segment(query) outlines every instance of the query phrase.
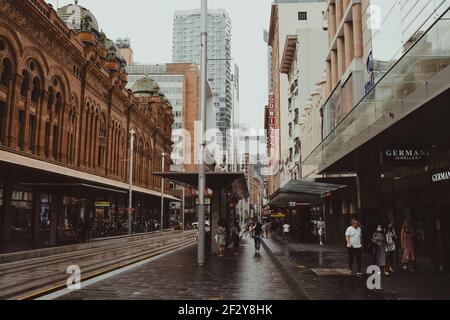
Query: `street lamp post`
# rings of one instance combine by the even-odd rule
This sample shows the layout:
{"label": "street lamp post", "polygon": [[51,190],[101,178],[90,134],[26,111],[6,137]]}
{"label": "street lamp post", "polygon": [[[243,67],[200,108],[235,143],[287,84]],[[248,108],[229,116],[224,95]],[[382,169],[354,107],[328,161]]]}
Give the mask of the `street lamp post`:
{"label": "street lamp post", "polygon": [[129,171],[130,169],[129,176],[129,193],[128,214],[128,234],[131,235],[132,233],[132,202],[133,182],[134,160],[134,145],[135,135],[136,133],[134,129],[131,129],[130,134],[131,134],[130,141],[130,160]]}
{"label": "street lamp post", "polygon": [[207,44],[208,40],[207,29],[208,15],[207,0],[201,0],[201,85],[200,106],[201,122],[202,128],[200,136],[201,137],[200,146],[200,158],[198,182],[199,199],[198,212],[198,240],[199,238],[197,260],[199,266],[203,265],[205,261],[206,238],[205,237],[205,202],[206,174],[204,156],[206,143],[205,139],[206,125],[206,99],[207,77]]}
{"label": "street lamp post", "polygon": [[[163,232],[164,228],[164,220],[163,222],[164,216],[164,188],[165,180],[162,176],[161,183],[161,227],[161,232]],[[162,162],[162,171],[164,174],[165,170],[165,159],[166,155],[163,151],[161,160]]]}
{"label": "street lamp post", "polygon": [[[185,196],[186,190],[186,188],[183,184],[182,193],[182,225],[182,232],[186,231],[185,230],[185,200],[186,194]],[[183,172],[185,172],[185,169],[183,169]]]}

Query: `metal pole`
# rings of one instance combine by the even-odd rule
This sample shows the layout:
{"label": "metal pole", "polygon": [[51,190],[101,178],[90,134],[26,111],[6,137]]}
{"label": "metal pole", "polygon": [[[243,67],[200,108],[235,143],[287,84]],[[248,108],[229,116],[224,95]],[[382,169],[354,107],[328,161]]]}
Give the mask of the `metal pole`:
{"label": "metal pole", "polygon": [[[165,180],[163,177],[161,180],[161,221],[160,225],[161,224],[160,228],[162,233],[164,229],[164,224],[163,226],[164,220],[164,186]],[[166,155],[163,151],[162,156],[162,171],[164,174],[165,170],[165,157]]]}
{"label": "metal pole", "polygon": [[199,241],[198,248],[197,261],[199,266],[203,265],[205,261],[205,251],[206,245],[205,232],[205,194],[204,194],[206,187],[206,172],[204,162],[205,142],[206,120],[206,98],[207,76],[207,25],[208,17],[207,0],[201,0],[201,90],[200,109],[202,130],[201,131],[200,154],[200,159],[198,183],[199,200],[198,211],[198,235]]}
{"label": "metal pole", "polygon": [[185,189],[186,189],[183,185],[182,195],[183,199],[182,206],[182,230],[184,233],[185,229]]}
{"label": "metal pole", "polygon": [[130,169],[129,178],[129,193],[128,214],[128,234],[131,235],[132,233],[132,202],[133,182],[134,160],[134,143],[136,131],[133,128],[130,132],[131,136],[130,141],[130,162],[129,171]]}

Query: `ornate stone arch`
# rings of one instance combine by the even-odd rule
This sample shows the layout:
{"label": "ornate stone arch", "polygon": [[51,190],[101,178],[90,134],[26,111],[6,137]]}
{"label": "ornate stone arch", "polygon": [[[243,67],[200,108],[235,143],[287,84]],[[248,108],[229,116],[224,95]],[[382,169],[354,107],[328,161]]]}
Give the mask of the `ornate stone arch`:
{"label": "ornate stone arch", "polygon": [[70,106],[71,110],[74,110],[75,109],[78,114],[79,111],[79,102],[78,104],[79,99],[78,99],[77,95],[73,94],[71,96],[70,102]]}
{"label": "ornate stone arch", "polygon": [[71,92],[70,81],[67,75],[67,74],[63,68],[59,66],[51,66],[50,71],[49,75],[50,75],[49,79],[53,82],[53,79],[56,78],[60,84],[62,89],[67,103],[69,102],[68,100],[71,95]]}
{"label": "ornate stone arch", "polygon": [[34,47],[28,47],[24,49],[22,56],[22,60],[24,63],[24,67],[26,68],[29,61],[31,59],[35,60],[38,65],[40,66],[42,74],[43,81],[45,81],[43,88],[44,87],[48,87],[48,76],[50,72],[50,69],[47,61],[44,54],[38,49]]}
{"label": "ornate stone arch", "polygon": [[6,25],[7,24],[0,23],[0,39],[4,39],[7,43],[12,51],[13,51],[15,58],[15,63],[13,71],[14,72],[18,73],[20,71],[19,70],[23,69],[21,58],[23,53],[23,47],[20,40],[17,35],[17,32],[13,30],[10,26]]}

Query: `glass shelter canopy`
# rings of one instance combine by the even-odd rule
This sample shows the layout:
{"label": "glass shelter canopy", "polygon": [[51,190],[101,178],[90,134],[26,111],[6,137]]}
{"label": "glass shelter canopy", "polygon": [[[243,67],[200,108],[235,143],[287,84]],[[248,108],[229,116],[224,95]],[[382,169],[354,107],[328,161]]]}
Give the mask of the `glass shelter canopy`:
{"label": "glass shelter canopy", "polygon": [[450,13],[448,7],[448,1],[444,1],[447,9],[434,23],[406,52],[401,58],[388,62],[392,67],[381,77],[373,88],[339,124],[325,137],[323,141],[304,161],[303,165],[318,165],[321,173],[332,165],[408,115],[422,106],[443,92],[450,88]]}

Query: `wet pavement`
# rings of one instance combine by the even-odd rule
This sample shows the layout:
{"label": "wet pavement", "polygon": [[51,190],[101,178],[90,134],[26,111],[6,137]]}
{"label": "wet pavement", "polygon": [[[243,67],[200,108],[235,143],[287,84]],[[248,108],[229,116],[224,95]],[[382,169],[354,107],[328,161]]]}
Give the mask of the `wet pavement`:
{"label": "wet pavement", "polygon": [[196,246],[181,250],[124,273],[120,274],[59,298],[60,299],[93,300],[118,299],[122,300],[143,299],[152,299],[167,300],[171,299],[184,300],[227,300],[231,299],[248,300],[295,300],[305,298],[302,294],[278,268],[266,251],[262,248],[260,256],[255,256],[252,239],[243,240],[240,249],[228,249],[226,257],[208,256],[205,266],[199,268],[196,264]]}
{"label": "wet pavement", "polygon": [[[239,249],[228,249],[226,257],[208,256],[205,266],[199,268],[196,264],[196,246],[178,251],[125,272],[101,281],[59,298],[63,300],[103,300],[110,299],[131,300],[135,299],[164,300],[338,300],[398,300],[421,299],[450,299],[450,277],[446,275],[436,275],[424,261],[419,262],[420,268],[415,273],[399,270],[390,277],[382,277],[382,290],[368,290],[366,282],[368,276],[360,277],[350,274],[347,270],[347,250],[341,246],[328,246],[322,247],[317,244],[286,243],[276,238],[265,238],[260,256],[255,255],[252,238],[243,240]],[[370,266],[371,256],[364,256],[364,266]]]}
{"label": "wet pavement", "polygon": [[[319,300],[399,300],[450,299],[450,276],[435,274],[430,263],[425,258],[419,261],[419,268],[415,273],[401,270],[401,266],[397,266],[398,271],[389,277],[381,276],[381,290],[368,290],[367,285],[367,276],[359,277],[349,274],[347,263],[347,250],[341,246],[326,246],[322,247],[317,244],[286,243],[276,237],[264,240],[265,246],[269,248],[273,255],[283,267],[283,271],[289,273],[296,283],[302,290],[308,299]],[[370,255],[365,255],[363,260],[366,267],[372,264]]]}

